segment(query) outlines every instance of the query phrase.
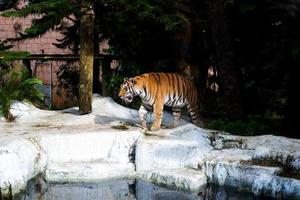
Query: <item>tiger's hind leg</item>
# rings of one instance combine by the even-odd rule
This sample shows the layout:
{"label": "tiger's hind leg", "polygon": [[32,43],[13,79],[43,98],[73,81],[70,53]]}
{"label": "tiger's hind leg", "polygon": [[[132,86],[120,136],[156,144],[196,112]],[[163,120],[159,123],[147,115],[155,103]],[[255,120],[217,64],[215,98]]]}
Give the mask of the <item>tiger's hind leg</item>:
{"label": "tiger's hind leg", "polygon": [[156,131],[160,129],[162,119],[163,111],[164,104],[162,100],[156,100],[156,101],[153,106],[153,108],[154,120],[152,125],[150,129],[152,131]]}
{"label": "tiger's hind leg", "polygon": [[188,105],[187,108],[189,113],[190,113],[192,120],[193,124],[197,125],[198,126],[203,126],[203,122],[201,122],[199,115],[198,105],[192,105],[194,106]]}
{"label": "tiger's hind leg", "polygon": [[167,127],[171,128],[175,128],[178,124],[181,112],[181,108],[176,107],[172,107],[172,112],[174,119],[174,121]]}

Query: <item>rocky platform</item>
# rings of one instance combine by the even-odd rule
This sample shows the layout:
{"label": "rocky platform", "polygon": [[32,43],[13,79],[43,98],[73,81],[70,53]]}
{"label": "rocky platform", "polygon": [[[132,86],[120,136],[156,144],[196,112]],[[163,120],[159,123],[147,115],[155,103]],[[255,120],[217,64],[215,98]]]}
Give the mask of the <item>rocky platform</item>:
{"label": "rocky platform", "polygon": [[[62,111],[43,111],[25,103],[14,103],[12,113],[18,116],[16,123],[0,122],[0,186],[2,194],[17,193],[25,189],[28,180],[41,173],[47,181],[56,182],[96,182],[100,180],[123,177],[138,177],[147,181],[177,189],[189,191],[199,191],[208,183],[237,187],[243,190],[251,191],[255,194],[279,198],[294,199],[300,199],[300,140],[268,135],[253,137],[242,137],[199,128],[182,120],[178,128],[172,129],[162,129],[149,135],[143,134],[137,125],[138,121],[137,111],[126,108],[115,103],[112,99],[95,96],[93,103],[94,112],[87,115],[78,115],[77,109],[73,108]],[[169,114],[165,114],[163,123],[168,124],[172,118]],[[115,124],[119,121],[123,122],[120,130]]]}

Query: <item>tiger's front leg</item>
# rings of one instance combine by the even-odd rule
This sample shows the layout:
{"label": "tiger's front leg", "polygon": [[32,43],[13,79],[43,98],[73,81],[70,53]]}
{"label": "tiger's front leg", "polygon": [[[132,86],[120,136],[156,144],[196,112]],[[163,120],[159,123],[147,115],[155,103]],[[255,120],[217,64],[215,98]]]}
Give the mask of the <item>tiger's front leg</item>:
{"label": "tiger's front leg", "polygon": [[146,116],[148,112],[146,108],[144,107],[146,106],[141,105],[139,109],[139,115],[141,122],[142,127],[145,129],[147,129],[146,122]]}
{"label": "tiger's front leg", "polygon": [[157,100],[154,105],[153,108],[154,120],[152,125],[150,129],[152,131],[156,131],[160,129],[161,121],[162,121],[163,109],[164,105],[163,101],[159,101]]}

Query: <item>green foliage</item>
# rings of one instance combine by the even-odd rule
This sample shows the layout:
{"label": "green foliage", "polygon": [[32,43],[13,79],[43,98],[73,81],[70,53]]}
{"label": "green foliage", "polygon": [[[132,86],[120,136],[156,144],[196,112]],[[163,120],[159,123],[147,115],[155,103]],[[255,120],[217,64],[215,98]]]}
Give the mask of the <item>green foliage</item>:
{"label": "green foliage", "polygon": [[[142,66],[151,62],[157,62],[162,59],[174,60],[174,42],[172,38],[175,31],[179,29],[189,21],[185,15],[176,10],[175,5],[177,1],[168,0],[164,1],[156,0],[139,0],[135,1],[127,0],[105,0],[103,1],[94,1],[94,6],[96,21],[96,35],[100,36],[95,40],[100,42],[106,39],[109,39],[110,46],[115,54],[127,62],[134,62]],[[28,4],[23,8],[16,10],[7,10],[0,15],[7,17],[25,17],[32,14],[38,17],[33,20],[33,24],[22,33],[20,33],[21,37],[13,40],[19,40],[38,37],[45,33],[48,29],[55,29],[61,31],[64,36],[62,39],[57,39],[56,46],[62,48],[71,48],[74,52],[78,52],[79,44],[80,1],[58,0],[30,0]]]}
{"label": "green foliage", "polygon": [[225,119],[216,119],[218,120],[213,120],[207,123],[207,128],[212,129],[218,130],[234,134],[241,135],[245,135],[252,136],[250,135],[270,134],[275,134],[271,132],[271,128],[264,124],[256,120],[252,119],[251,119],[247,121],[242,121],[238,120],[236,121],[232,121]]}
{"label": "green foliage", "polygon": [[2,83],[0,90],[0,111],[3,116],[9,121],[14,121],[15,117],[10,113],[10,109],[11,105],[14,100],[22,101],[24,100],[35,101],[35,100],[39,101],[43,101],[44,97],[42,93],[36,86],[41,85],[42,81],[35,78],[28,78],[28,72],[24,70],[20,71],[5,69],[6,70],[0,69],[0,79]]}
{"label": "green foliage", "polygon": [[[2,56],[3,58],[5,57],[0,55],[0,68],[1,69],[3,70],[0,70],[0,78],[1,77],[3,76],[4,72],[4,70],[9,68],[8,64],[2,59],[1,58]],[[11,47],[9,44],[9,46],[4,42],[0,41],[0,54]]]}
{"label": "green foliage", "polygon": [[175,15],[166,15],[159,19],[159,21],[163,24],[164,24],[166,31],[172,31],[177,30],[184,24],[189,23],[189,19],[184,15],[179,13]]}
{"label": "green foliage", "polygon": [[[109,38],[109,44],[115,54],[121,58],[125,62],[134,63],[141,68],[147,68],[150,72],[152,67],[163,60],[167,60],[168,64],[175,60],[176,49],[174,47],[176,43],[174,35],[176,31],[180,29],[190,21],[181,13],[176,10],[175,5],[176,1],[141,0],[135,1],[126,0],[120,1],[115,0],[108,4],[113,10],[106,9],[106,14],[102,16],[100,21],[102,29],[102,38]],[[110,25],[114,23],[114,27]]]}
{"label": "green foliage", "polygon": [[124,77],[122,74],[118,73],[113,73],[111,77],[109,78],[108,83],[108,90],[111,95],[111,96],[116,102],[121,103],[122,103],[121,99],[118,97],[118,93],[120,89],[120,85],[123,83]]}
{"label": "green foliage", "polygon": [[[298,81],[300,54],[300,15],[299,10],[300,6],[300,2],[291,0],[281,1],[271,1],[263,0],[259,1],[243,0],[226,0],[227,3],[226,12],[230,26],[231,36],[234,39],[233,44],[235,49],[236,57],[237,70],[241,70],[240,78],[242,83],[243,103],[247,115],[256,115],[265,118],[277,118],[286,126],[283,131],[288,131],[293,125],[295,130],[290,132],[298,132],[299,97],[297,97]],[[275,115],[269,113],[276,113]]]}
{"label": "green foliage", "polygon": [[25,58],[29,56],[30,54],[29,52],[21,51],[17,52],[13,51],[0,51],[0,59],[4,62],[9,62],[15,60],[19,58]]}
{"label": "green foliage", "polygon": [[[101,29],[101,32],[105,33],[107,29],[115,29],[119,26],[122,26],[125,30],[126,25],[130,24],[133,29],[137,29],[140,23],[151,22],[163,25],[166,30],[174,30],[182,23],[186,23],[186,18],[180,13],[176,12],[173,1],[143,0],[132,1],[128,0],[105,0],[103,1],[95,1],[95,9],[100,9],[101,14],[98,17],[97,21],[101,24],[95,25]],[[34,19],[32,26],[26,29],[22,35],[21,39],[37,37],[43,34],[48,30],[51,29],[64,27],[64,31],[68,31],[70,35],[79,32],[74,30],[74,25],[78,22],[80,15],[80,1],[58,0],[31,0],[25,7],[17,10],[8,10],[2,13],[1,16],[8,17],[26,17],[31,14],[38,16],[38,18]],[[67,24],[63,22],[64,18],[72,22]],[[139,22],[135,25],[131,22]],[[70,27],[73,27],[72,32],[71,32]],[[118,33],[123,33],[127,31],[122,31]],[[110,25],[114,23],[114,27]]]}

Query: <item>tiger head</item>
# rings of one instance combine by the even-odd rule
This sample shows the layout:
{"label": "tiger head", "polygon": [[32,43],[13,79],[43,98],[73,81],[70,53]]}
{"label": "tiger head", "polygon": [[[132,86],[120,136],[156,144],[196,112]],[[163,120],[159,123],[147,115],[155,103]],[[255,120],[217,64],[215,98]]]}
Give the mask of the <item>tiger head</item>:
{"label": "tiger head", "polygon": [[119,97],[127,103],[131,103],[133,101],[133,97],[137,95],[134,89],[135,83],[136,85],[136,81],[132,78],[125,78],[123,83],[121,84],[119,93]]}

